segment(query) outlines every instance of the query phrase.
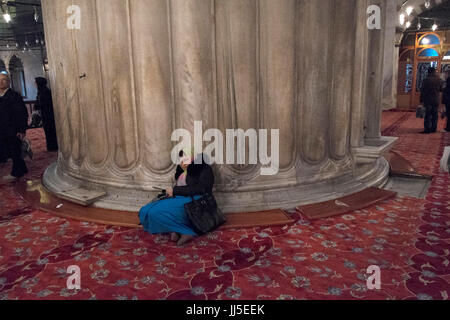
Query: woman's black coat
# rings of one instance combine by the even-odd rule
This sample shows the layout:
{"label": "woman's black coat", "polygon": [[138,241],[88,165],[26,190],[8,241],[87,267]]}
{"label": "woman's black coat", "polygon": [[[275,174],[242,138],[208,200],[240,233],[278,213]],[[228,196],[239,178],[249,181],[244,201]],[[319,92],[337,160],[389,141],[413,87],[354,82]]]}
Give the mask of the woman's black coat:
{"label": "woman's black coat", "polygon": [[0,138],[13,137],[18,133],[25,133],[27,128],[28,122],[28,112],[22,97],[16,92],[9,88],[3,97],[0,97]]}
{"label": "woman's black coat", "polygon": [[443,104],[448,105],[450,105],[450,77],[448,77],[446,83],[446,87],[443,92]]}
{"label": "woman's black coat", "polygon": [[40,87],[38,93],[37,100],[36,109],[41,110],[43,125],[46,136],[47,148],[48,151],[56,151],[58,148],[57,136],[56,129],[54,111],[51,90],[46,87]]}
{"label": "woman's black coat", "polygon": [[[214,182],[214,175],[213,171],[211,167],[205,163],[201,164],[192,164],[188,166],[187,172],[187,176],[186,180],[187,186],[177,186],[173,188],[173,196],[184,196],[188,197],[198,195],[203,195],[207,193],[213,194],[212,193]],[[176,182],[180,175],[184,172],[182,168],[178,165],[175,177]]]}

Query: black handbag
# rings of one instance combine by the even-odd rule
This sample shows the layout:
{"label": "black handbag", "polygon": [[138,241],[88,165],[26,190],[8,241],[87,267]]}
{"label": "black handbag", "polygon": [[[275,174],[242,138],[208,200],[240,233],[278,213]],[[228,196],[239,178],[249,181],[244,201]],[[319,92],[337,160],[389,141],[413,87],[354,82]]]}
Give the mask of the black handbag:
{"label": "black handbag", "polygon": [[201,199],[196,200],[192,197],[193,201],[188,203],[184,205],[185,212],[187,217],[191,224],[194,231],[200,236],[206,234],[215,230],[225,223],[226,221],[225,217],[220,210],[217,205],[216,200],[212,194],[205,194]]}
{"label": "black handbag", "polygon": [[33,152],[32,150],[30,141],[28,139],[24,138],[25,139],[21,140],[21,158],[24,159],[28,156],[31,161],[33,158]]}
{"label": "black handbag", "polygon": [[426,110],[424,106],[423,105],[419,105],[416,110],[416,118],[421,118],[421,119],[425,118]]}

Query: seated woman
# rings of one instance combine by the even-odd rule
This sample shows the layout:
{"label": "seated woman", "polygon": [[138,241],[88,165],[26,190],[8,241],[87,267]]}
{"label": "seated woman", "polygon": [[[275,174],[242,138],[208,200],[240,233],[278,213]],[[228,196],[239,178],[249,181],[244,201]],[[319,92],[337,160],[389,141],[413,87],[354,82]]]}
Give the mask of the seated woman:
{"label": "seated woman", "polygon": [[171,240],[176,242],[179,247],[191,240],[197,235],[192,229],[184,210],[184,205],[192,201],[192,197],[197,200],[207,193],[212,193],[214,182],[214,176],[212,168],[204,162],[202,154],[202,164],[194,164],[193,153],[187,150],[180,151],[181,163],[176,169],[175,179],[177,182],[175,187],[166,190],[167,194],[170,198],[148,204],[140,210],[139,217],[144,230],[152,234],[171,233]]}

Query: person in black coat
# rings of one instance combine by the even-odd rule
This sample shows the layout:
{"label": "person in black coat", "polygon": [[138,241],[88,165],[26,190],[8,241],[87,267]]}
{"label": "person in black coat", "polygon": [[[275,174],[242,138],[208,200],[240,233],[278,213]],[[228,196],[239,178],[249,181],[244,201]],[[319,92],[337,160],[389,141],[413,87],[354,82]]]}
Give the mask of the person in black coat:
{"label": "person in black coat", "polygon": [[28,172],[25,162],[21,157],[21,142],[26,136],[26,131],[28,123],[28,112],[21,95],[14,91],[10,87],[10,77],[6,74],[0,74],[0,146],[3,146],[4,153],[3,157],[11,158],[13,162],[12,171],[10,175],[2,178],[4,182],[10,182],[22,177]]}
{"label": "person in black coat", "polygon": [[190,223],[184,210],[184,205],[192,201],[193,198],[197,200],[207,193],[212,193],[214,182],[214,176],[212,168],[202,160],[200,164],[195,164],[190,151],[180,151],[181,163],[178,167],[175,174],[176,186],[166,190],[168,198],[160,201],[153,202],[140,209],[139,217],[144,230],[152,234],[171,233],[171,240],[175,242],[180,246],[197,236]]}
{"label": "person in black coat", "polygon": [[429,68],[428,77],[424,81],[421,90],[421,96],[420,100],[423,102],[424,106],[426,112],[424,122],[424,131],[420,133],[426,134],[433,133],[437,132],[438,121],[439,97],[441,91],[442,85],[441,80],[437,74],[435,68]]}
{"label": "person in black coat", "polygon": [[47,79],[40,77],[35,78],[36,85],[38,89],[37,103],[35,107],[37,110],[41,110],[41,115],[46,138],[47,151],[52,152],[58,151],[57,133],[56,132],[55,119],[53,106],[51,90],[47,86]]}
{"label": "person in black coat", "polygon": [[446,114],[447,122],[445,130],[446,132],[450,132],[450,73],[446,81],[446,86],[443,92],[443,103],[446,107]]}
{"label": "person in black coat", "polygon": [[[175,186],[174,188],[167,191],[170,196],[184,196],[189,197],[197,195],[203,195],[208,193],[212,193],[214,182],[214,175],[211,167],[202,160],[202,164],[198,164],[192,163],[187,166],[186,185],[180,186]],[[175,175],[175,181],[180,180],[185,171],[182,165],[178,165]]]}

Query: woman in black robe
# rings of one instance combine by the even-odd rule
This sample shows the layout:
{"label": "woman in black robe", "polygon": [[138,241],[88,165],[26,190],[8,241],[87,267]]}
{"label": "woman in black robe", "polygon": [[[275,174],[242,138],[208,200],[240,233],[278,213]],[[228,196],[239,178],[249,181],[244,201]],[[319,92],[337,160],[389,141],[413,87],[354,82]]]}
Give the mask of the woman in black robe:
{"label": "woman in black robe", "polygon": [[443,93],[443,104],[445,104],[446,108],[446,113],[447,123],[445,129],[446,132],[450,132],[450,72],[446,81],[446,86]]}
{"label": "woman in black robe", "polygon": [[58,145],[57,138],[53,105],[52,98],[51,90],[47,86],[47,79],[40,77],[35,79],[38,90],[37,102],[36,109],[41,110],[41,113],[44,131],[45,131],[47,146],[47,151],[52,152],[58,151]]}

